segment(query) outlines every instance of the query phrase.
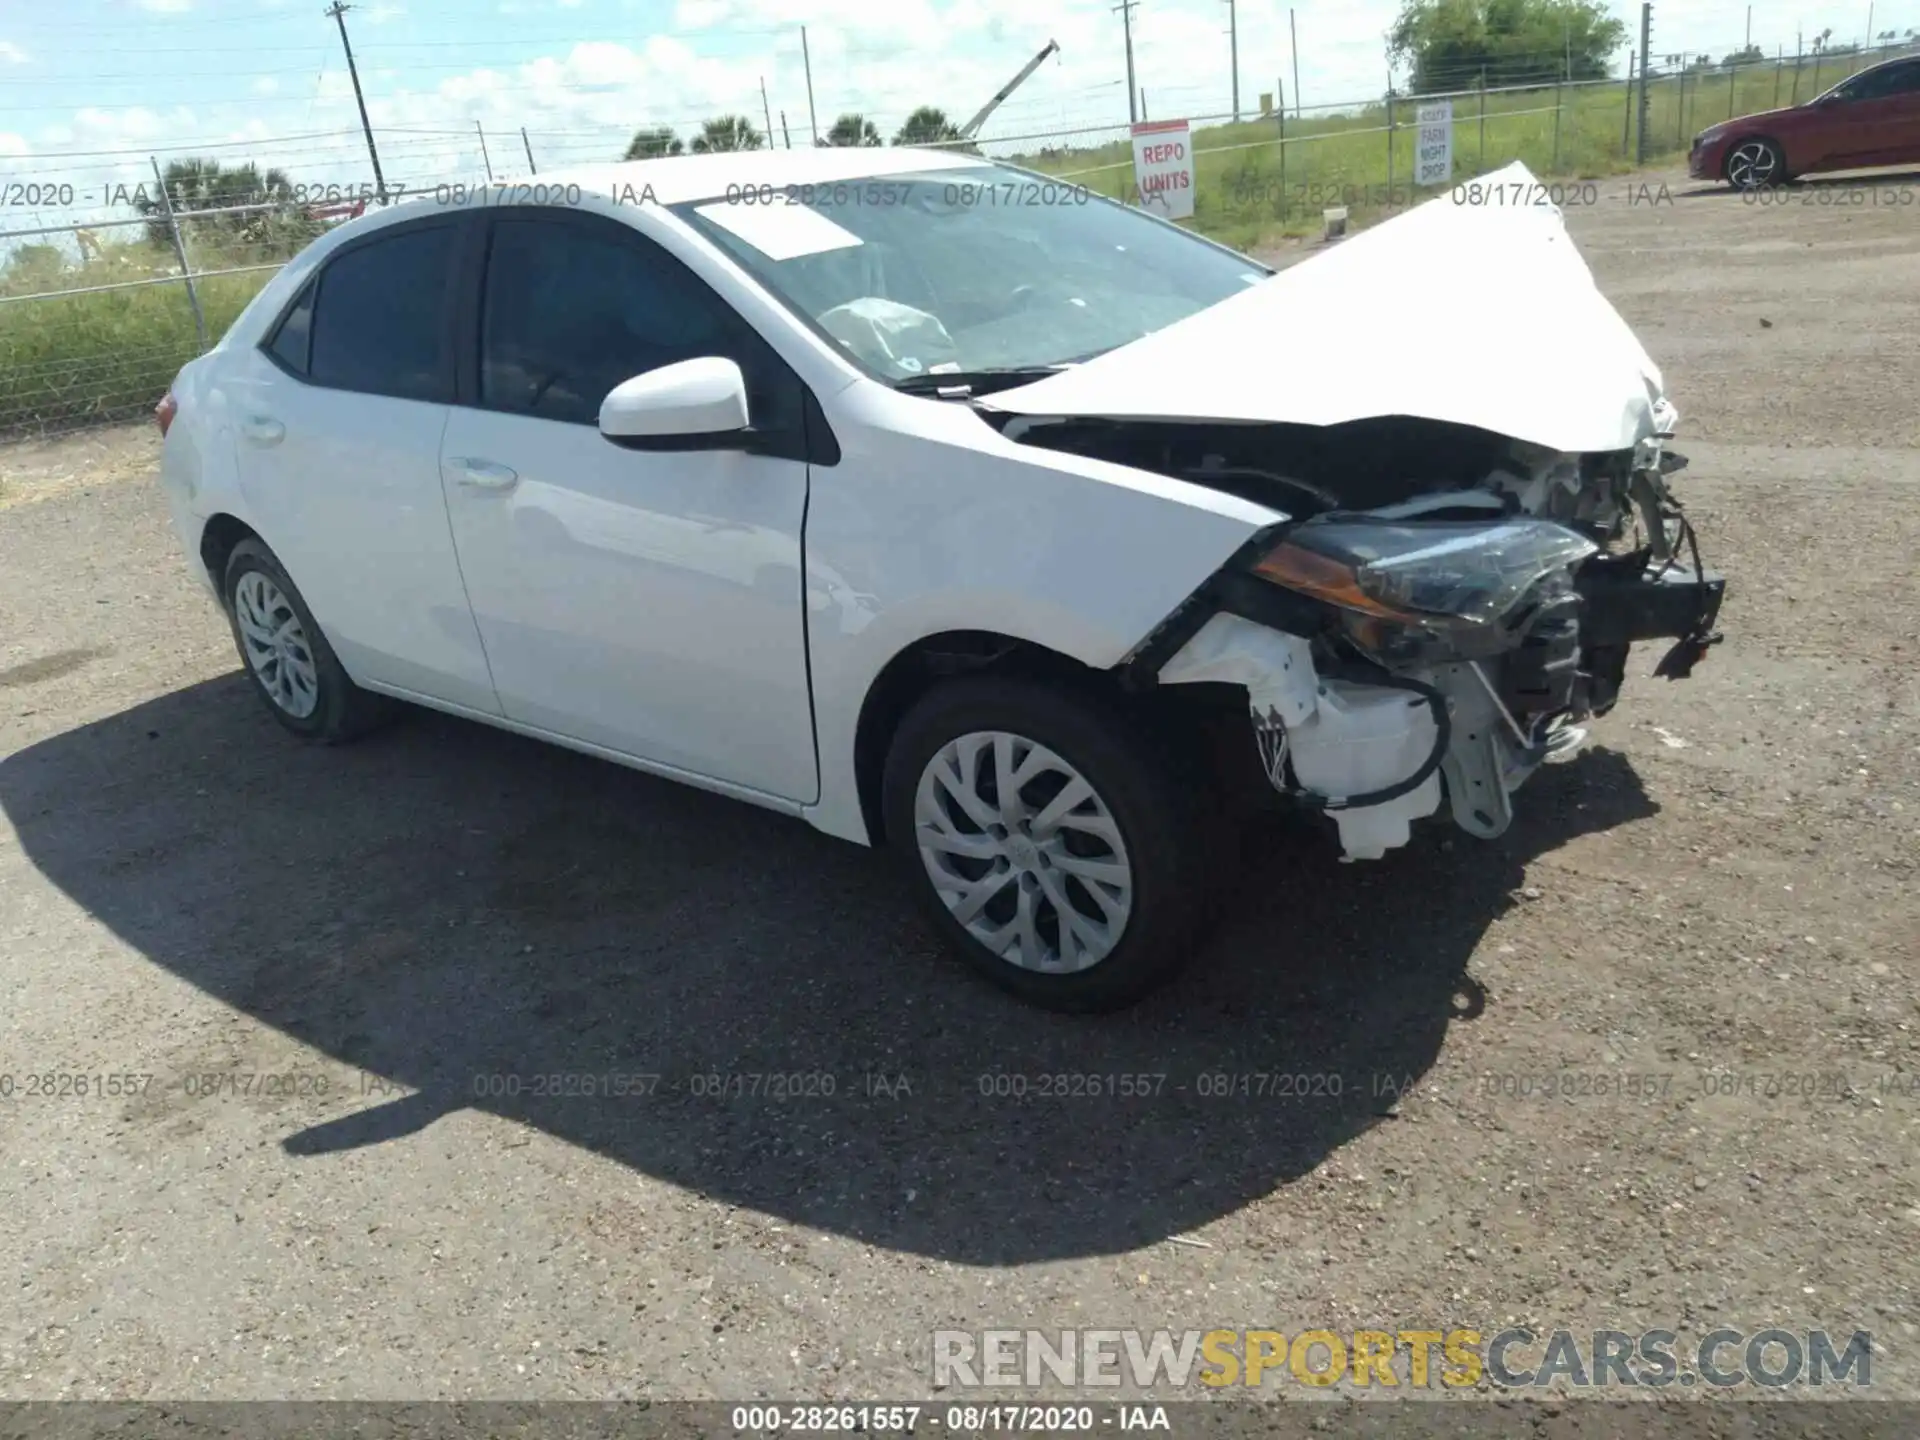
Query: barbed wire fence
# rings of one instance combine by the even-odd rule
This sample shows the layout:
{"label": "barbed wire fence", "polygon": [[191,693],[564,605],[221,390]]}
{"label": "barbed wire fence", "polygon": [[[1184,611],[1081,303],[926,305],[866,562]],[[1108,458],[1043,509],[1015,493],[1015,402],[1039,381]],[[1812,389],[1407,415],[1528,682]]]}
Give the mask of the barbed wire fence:
{"label": "barbed wire fence", "polygon": [[[304,162],[350,175],[359,130],[337,130],[174,148],[139,157],[151,180],[132,172],[127,151],[35,157],[65,168],[18,171],[6,184],[10,209],[36,222],[0,229],[0,438],[43,436],[147,415],[182,365],[214,344],[271,275],[327,228],[381,201],[371,178],[295,187],[284,176]],[[1700,53],[1634,58],[1632,78],[1553,78],[1551,57],[1540,57],[1547,78],[1531,84],[1487,85],[1491,64],[1441,67],[1421,94],[1385,94],[1308,106],[1290,103],[1278,78],[1265,113],[1237,116],[1202,86],[1145,93],[1143,117],[1184,118],[1192,125],[1198,183],[1194,225],[1242,247],[1336,205],[1378,214],[1438,192],[1413,186],[1413,143],[1418,107],[1450,102],[1454,181],[1522,160],[1542,176],[1600,176],[1628,168],[1637,150],[1642,90],[1649,156],[1671,158],[1699,127],[1810,98],[1869,64],[1920,50],[1908,40],[1767,58],[1733,46],[1717,61]],[[519,181],[622,156],[632,128],[486,130],[475,127],[375,127],[390,197],[407,198],[449,180]],[[1128,123],[1046,125],[1003,112],[1001,130],[966,144],[1116,199],[1131,199],[1133,161]],[[228,168],[220,155],[237,149],[249,162]]]}

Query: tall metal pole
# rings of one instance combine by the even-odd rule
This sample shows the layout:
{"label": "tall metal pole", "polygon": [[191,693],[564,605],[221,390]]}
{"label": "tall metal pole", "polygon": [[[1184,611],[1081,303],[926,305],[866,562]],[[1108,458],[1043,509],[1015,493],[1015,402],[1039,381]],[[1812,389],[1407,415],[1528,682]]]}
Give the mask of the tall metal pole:
{"label": "tall metal pole", "polygon": [[1299,75],[1299,62],[1295,11],[1290,7],[1289,12],[1290,44],[1294,85],[1294,99],[1296,120],[1300,118],[1301,93]]}
{"label": "tall metal pole", "polygon": [[1130,19],[1131,11],[1139,0],[1121,0],[1112,8],[1122,15],[1129,102],[1130,122],[1136,123],[1141,119],[1139,93],[1136,83]]}
{"label": "tall metal pole", "polygon": [[387,194],[354,57],[344,22],[344,14],[353,7],[342,0],[334,0],[326,15],[336,20],[344,51],[375,179],[377,196],[383,206],[386,202]]}
{"label": "tall metal pole", "polygon": [[1285,127],[1286,99],[1284,79],[1277,80],[1278,160],[1280,195],[1280,217],[1284,223],[1289,211],[1286,181],[1286,148]]}
{"label": "tall metal pole", "polygon": [[523,125],[521,132],[525,152],[529,167],[530,175],[537,175],[537,170],[526,129]]}
{"label": "tall metal pole", "polygon": [[180,267],[195,325],[199,348],[204,351],[207,345],[205,320],[195,285],[183,238],[157,158],[149,157],[155,175],[162,208]]}
{"label": "tall metal pole", "polygon": [[485,139],[482,123],[476,119],[475,125],[483,157],[483,163],[489,183],[493,183],[494,177],[491,169],[490,158]]}
{"label": "tall metal pole", "polygon": [[1637,52],[1630,49],[1629,66],[1626,84],[1626,101],[1623,116],[1622,159],[1629,153],[1634,96],[1634,86]]}
{"label": "tall metal pole", "polygon": [[[784,110],[781,113],[781,129],[785,144],[785,148],[791,150],[791,136]],[[771,137],[769,137],[769,148],[771,148]]]}
{"label": "tall metal pole", "polygon": [[1643,0],[1641,11],[1639,120],[1637,134],[1636,165],[1645,166],[1648,143],[1647,126],[1649,107],[1650,50],[1652,5],[1649,0]]}
{"label": "tall metal pole", "polygon": [[763,102],[763,108],[767,129],[767,148],[772,149],[773,133],[772,119],[764,75],[760,79]]}
{"label": "tall metal pole", "polygon": [[1240,119],[1240,103],[1237,34],[1237,13],[1236,0],[1225,0],[1229,10],[1230,59],[1231,69],[1231,105],[1233,121],[1237,124]]}
{"label": "tall metal pole", "polygon": [[806,27],[800,26],[803,50],[803,64],[805,71],[809,110],[810,127],[813,143],[817,146],[819,142],[814,96],[811,78],[810,59]]}
{"label": "tall metal pole", "polygon": [[1484,67],[1480,70],[1478,79],[1479,99],[1479,126],[1478,155],[1476,161],[1476,171],[1484,171],[1486,116],[1486,73]]}
{"label": "tall metal pole", "polygon": [[1385,102],[1386,134],[1387,147],[1386,158],[1386,208],[1391,212],[1393,201],[1393,185],[1395,165],[1395,128],[1394,93],[1392,71],[1389,65]]}

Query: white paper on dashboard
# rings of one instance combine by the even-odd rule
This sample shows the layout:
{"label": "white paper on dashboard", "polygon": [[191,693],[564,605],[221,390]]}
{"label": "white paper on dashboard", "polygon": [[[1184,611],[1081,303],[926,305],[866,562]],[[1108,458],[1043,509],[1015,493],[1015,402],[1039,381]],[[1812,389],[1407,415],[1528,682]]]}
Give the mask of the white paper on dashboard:
{"label": "white paper on dashboard", "polygon": [[721,201],[696,207],[697,212],[772,260],[778,261],[862,245],[861,239],[814,208],[798,203],[757,204]]}

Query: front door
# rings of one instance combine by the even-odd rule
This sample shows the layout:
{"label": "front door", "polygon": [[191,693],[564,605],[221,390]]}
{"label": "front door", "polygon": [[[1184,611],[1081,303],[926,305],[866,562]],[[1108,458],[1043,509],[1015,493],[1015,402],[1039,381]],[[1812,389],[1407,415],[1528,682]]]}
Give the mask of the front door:
{"label": "front door", "polygon": [[810,803],[818,792],[804,628],[800,541],[809,481],[806,460],[734,449],[642,453],[602,438],[596,420],[606,392],[637,373],[700,355],[724,355],[741,363],[757,431],[802,424],[802,384],[710,288],[653,242],[605,216],[502,209],[492,219],[480,296],[474,402],[453,408],[440,451],[448,511],[466,588],[505,716],[545,731],[782,799]]}

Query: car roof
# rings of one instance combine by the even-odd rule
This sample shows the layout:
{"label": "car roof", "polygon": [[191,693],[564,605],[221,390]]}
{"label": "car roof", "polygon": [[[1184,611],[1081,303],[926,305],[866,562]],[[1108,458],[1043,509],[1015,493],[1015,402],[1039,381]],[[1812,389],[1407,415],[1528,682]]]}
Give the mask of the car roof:
{"label": "car roof", "polygon": [[983,157],[943,148],[893,147],[808,147],[720,152],[572,167],[495,188],[499,203],[513,203],[520,184],[573,186],[601,195],[639,193],[650,187],[654,202],[665,205],[720,198],[743,189],[844,183],[922,171],[980,167],[993,163]]}

